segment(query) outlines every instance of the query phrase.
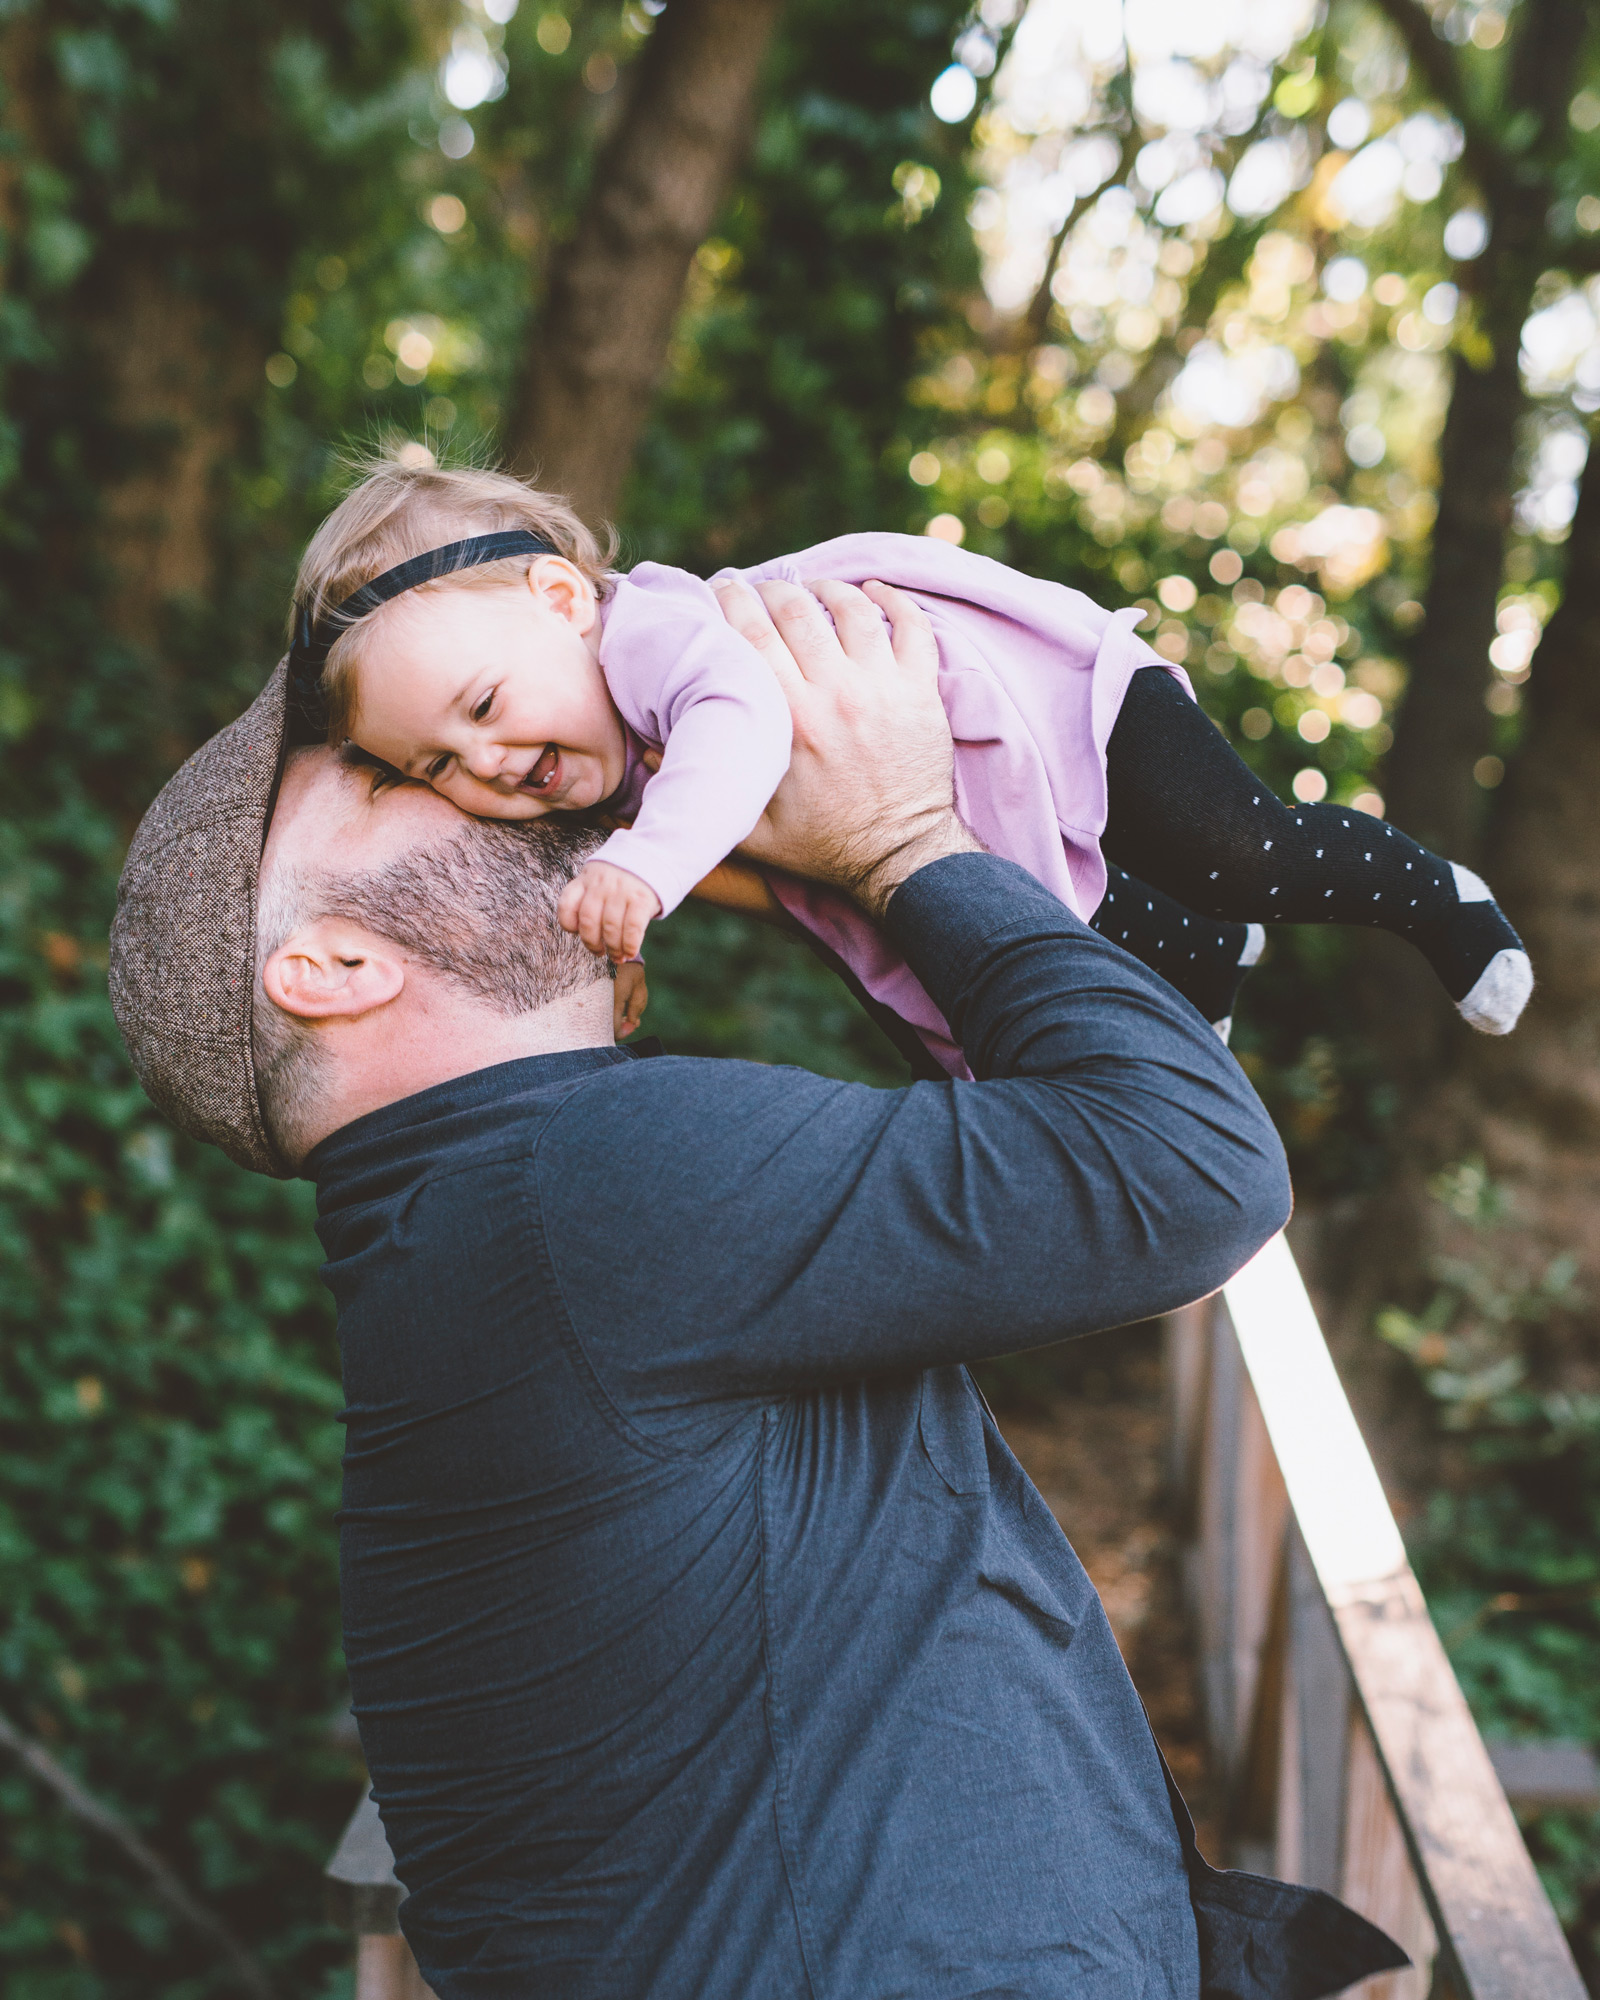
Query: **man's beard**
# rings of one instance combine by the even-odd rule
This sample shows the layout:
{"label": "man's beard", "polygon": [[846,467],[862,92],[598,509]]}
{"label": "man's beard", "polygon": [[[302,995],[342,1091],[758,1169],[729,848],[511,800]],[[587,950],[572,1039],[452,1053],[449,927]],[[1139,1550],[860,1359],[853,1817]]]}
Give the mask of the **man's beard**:
{"label": "man's beard", "polygon": [[327,905],[321,914],[346,916],[391,941],[508,1017],[521,1015],[612,976],[612,968],[560,927],[555,913],[562,890],[605,839],[604,831],[577,817],[551,815],[527,823],[468,819],[449,842],[416,848],[378,870],[342,879],[328,878],[309,892]]}

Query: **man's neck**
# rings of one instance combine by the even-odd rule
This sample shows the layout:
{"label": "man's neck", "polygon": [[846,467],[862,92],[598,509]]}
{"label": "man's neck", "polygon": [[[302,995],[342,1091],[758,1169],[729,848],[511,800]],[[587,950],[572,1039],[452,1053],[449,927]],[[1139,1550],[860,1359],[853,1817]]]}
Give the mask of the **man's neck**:
{"label": "man's neck", "polygon": [[458,988],[441,986],[419,992],[420,982],[408,986],[408,1002],[389,1019],[386,1009],[358,1024],[328,1023],[324,1080],[315,1117],[308,1120],[302,1136],[306,1151],[356,1119],[440,1084],[506,1062],[574,1049],[613,1047],[613,989],[608,979],[559,998],[530,1013],[508,1017],[480,1005],[462,1003]]}

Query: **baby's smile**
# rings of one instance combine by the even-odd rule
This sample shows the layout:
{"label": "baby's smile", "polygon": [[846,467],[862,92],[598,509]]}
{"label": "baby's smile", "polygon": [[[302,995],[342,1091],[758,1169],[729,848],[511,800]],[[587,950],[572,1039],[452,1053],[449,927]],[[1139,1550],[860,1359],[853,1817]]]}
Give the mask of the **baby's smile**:
{"label": "baby's smile", "polygon": [[540,746],[507,746],[496,771],[473,767],[472,758],[451,759],[447,770],[423,772],[427,781],[468,812],[517,818],[537,817],[551,811],[589,809],[614,789],[603,760],[582,748],[550,741]]}
{"label": "baby's smile", "polygon": [[560,750],[557,746],[551,745],[546,747],[534,764],[520,781],[520,788],[542,796],[548,796],[556,790],[562,775]]}

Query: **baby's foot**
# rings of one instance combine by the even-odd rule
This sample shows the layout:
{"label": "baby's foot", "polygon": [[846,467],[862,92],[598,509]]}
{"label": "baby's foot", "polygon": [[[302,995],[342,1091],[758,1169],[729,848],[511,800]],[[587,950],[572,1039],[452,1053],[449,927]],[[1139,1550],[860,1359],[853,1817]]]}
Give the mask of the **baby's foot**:
{"label": "baby's foot", "polygon": [[1460,864],[1449,863],[1457,900],[1413,933],[1464,1020],[1477,1031],[1498,1036],[1512,1032],[1534,987],[1531,963],[1520,939],[1480,877]]}

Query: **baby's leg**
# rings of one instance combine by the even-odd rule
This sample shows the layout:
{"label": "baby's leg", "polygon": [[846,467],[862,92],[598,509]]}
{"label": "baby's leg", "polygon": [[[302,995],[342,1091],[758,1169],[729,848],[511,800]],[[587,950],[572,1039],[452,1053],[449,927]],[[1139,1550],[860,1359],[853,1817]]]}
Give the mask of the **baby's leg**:
{"label": "baby's leg", "polygon": [[1238,988],[1263,949],[1264,933],[1260,924],[1221,921],[1201,916],[1113,864],[1108,864],[1106,893],[1089,924],[1099,934],[1123,946],[1172,985],[1216,1026],[1226,1040]]}
{"label": "baby's leg", "polygon": [[1345,806],[1285,806],[1248,769],[1218,731],[1169,675],[1156,668],[1135,672],[1108,747],[1109,818],[1103,845],[1119,864],[1205,915],[1240,921],[1373,924],[1409,938],[1426,955],[1464,1018],[1485,1033],[1506,1033],[1514,1026],[1531,989],[1531,969],[1515,932],[1476,875],[1431,854],[1388,824]]}

